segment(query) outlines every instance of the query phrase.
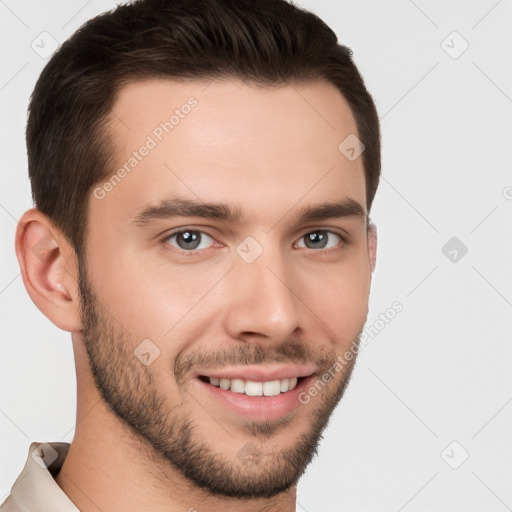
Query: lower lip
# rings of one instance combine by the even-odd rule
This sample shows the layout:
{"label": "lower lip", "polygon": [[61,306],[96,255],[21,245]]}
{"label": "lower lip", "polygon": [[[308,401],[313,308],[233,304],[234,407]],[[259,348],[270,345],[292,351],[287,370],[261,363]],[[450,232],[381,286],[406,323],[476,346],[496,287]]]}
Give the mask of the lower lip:
{"label": "lower lip", "polygon": [[244,418],[255,421],[267,421],[281,418],[291,413],[303,405],[299,400],[300,393],[307,389],[314,378],[314,374],[310,376],[300,379],[296,387],[290,391],[274,396],[250,396],[241,393],[237,393],[217,387],[198,378],[195,379],[212,397],[222,403],[227,409]]}

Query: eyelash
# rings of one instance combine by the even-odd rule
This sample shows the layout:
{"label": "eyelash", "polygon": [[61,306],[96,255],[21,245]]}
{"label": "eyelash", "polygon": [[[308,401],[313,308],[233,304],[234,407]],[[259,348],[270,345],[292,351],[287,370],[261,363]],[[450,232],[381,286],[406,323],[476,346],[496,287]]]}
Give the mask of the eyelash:
{"label": "eyelash", "polygon": [[[305,233],[298,238],[301,240],[306,236],[313,233],[324,232],[330,235],[334,235],[340,238],[340,242],[333,248],[324,249],[304,248],[309,249],[315,253],[320,254],[334,252],[342,249],[337,245],[344,245],[348,244],[347,238],[340,234],[331,230],[318,228]],[[216,243],[218,243],[213,236],[204,231],[196,229],[185,229],[181,228],[181,229],[166,235],[161,241],[166,247],[170,247],[169,240],[172,238],[183,233],[187,232],[200,233],[201,235],[205,235],[211,238]],[[199,256],[202,251],[212,248],[187,250],[181,249],[175,246],[171,246],[173,252],[177,252],[187,257]]]}

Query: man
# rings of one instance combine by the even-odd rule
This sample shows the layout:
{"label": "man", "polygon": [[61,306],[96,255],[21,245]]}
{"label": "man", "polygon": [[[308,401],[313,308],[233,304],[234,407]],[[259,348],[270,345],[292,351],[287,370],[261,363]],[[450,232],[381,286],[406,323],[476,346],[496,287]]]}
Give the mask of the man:
{"label": "man", "polygon": [[92,19],[63,44],[41,74],[31,99],[27,133],[29,172],[36,207],[20,218],[15,244],[26,288],[34,302],[53,323],[72,334],[77,376],[77,421],[73,443],[32,443],[25,467],[1,510],[164,511],[295,511],[297,483],[315,454],[323,432],[349,381],[366,317],[376,250],[376,232],[368,217],[380,175],[380,135],[376,109],[346,47],[338,45],[335,34],[315,16],[282,0],[141,0]]}

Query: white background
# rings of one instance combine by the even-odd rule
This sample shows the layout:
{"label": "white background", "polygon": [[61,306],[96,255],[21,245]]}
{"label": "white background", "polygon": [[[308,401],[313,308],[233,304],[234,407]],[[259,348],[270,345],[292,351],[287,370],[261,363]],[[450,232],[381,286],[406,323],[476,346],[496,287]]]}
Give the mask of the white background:
{"label": "white background", "polygon": [[[341,43],[351,46],[357,64],[375,101],[382,121],[383,145],[383,176],[371,216],[379,227],[379,249],[370,305],[369,326],[397,300],[404,310],[374,336],[361,354],[350,385],[325,434],[319,453],[299,485],[297,511],[504,511],[512,508],[512,394],[511,349],[512,290],[511,267],[512,151],[512,4],[511,0],[453,1],[398,0],[388,1],[309,0],[298,3],[320,15],[337,33]],[[16,221],[31,204],[24,137],[28,98],[46,61],[30,45],[42,37],[62,42],[89,18],[116,5],[106,0],[26,1],[0,0],[0,115],[1,123],[0,254],[0,503],[25,464],[30,441],[72,441],[75,419],[75,378],[70,335],[53,326],[32,303],[24,288],[12,245]],[[455,236],[469,249],[461,259],[461,250],[446,257],[441,248]],[[459,464],[467,451],[469,458],[457,469],[450,468]]]}

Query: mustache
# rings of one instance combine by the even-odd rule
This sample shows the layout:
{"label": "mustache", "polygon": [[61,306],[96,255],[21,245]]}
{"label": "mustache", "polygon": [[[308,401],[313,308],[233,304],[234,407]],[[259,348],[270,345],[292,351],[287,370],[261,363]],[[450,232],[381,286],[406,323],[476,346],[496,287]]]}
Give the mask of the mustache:
{"label": "mustache", "polygon": [[281,363],[299,365],[307,365],[314,364],[317,368],[328,369],[337,356],[334,351],[328,354],[323,349],[313,350],[314,345],[305,343],[301,340],[292,340],[270,348],[263,343],[248,343],[228,348],[220,348],[211,352],[205,352],[204,349],[182,352],[176,356],[174,364],[174,373],[178,384],[183,383],[192,370],[199,368],[204,368],[208,369],[229,366],[259,365],[271,363]]}

